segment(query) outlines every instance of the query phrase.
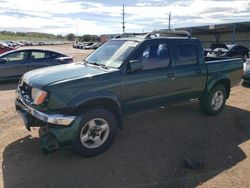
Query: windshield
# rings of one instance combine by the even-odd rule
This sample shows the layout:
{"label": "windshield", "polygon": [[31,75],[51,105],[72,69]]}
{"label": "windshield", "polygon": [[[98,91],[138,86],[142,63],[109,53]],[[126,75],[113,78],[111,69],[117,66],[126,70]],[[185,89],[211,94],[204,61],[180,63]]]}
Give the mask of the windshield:
{"label": "windshield", "polygon": [[123,62],[137,45],[138,41],[115,40],[114,40],[112,41],[107,42],[101,46],[85,59],[86,62],[92,64],[100,65],[104,65],[108,67],[117,68],[119,68]]}

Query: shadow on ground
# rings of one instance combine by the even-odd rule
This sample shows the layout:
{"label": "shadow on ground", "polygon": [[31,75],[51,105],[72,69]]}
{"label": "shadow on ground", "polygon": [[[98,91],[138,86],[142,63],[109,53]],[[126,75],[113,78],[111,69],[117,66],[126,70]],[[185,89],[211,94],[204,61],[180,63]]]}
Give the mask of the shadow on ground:
{"label": "shadow on ground", "polygon": [[[246,154],[237,146],[250,138],[250,129],[249,124],[250,112],[227,106],[223,113],[214,117],[208,117],[201,114],[196,103],[192,103],[128,116],[125,121],[124,130],[119,133],[114,143],[109,150],[98,156],[90,158],[82,158],[73,153],[71,150],[65,151],[61,151],[45,156],[42,153],[39,149],[38,139],[27,136],[16,141],[8,145],[3,154],[3,174],[4,184],[5,188],[14,187],[127,187],[194,187],[204,182],[230,168],[246,158]],[[204,165],[200,170],[193,170],[184,168],[184,159],[188,159],[194,161],[202,161]]]}

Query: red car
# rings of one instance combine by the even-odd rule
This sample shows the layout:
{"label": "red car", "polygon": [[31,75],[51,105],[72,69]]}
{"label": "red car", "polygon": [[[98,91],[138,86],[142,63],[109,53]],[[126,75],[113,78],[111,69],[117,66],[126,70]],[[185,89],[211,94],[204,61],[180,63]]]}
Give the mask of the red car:
{"label": "red car", "polygon": [[14,50],[17,48],[11,47],[10,48],[7,44],[0,42],[0,54],[4,53],[8,51]]}

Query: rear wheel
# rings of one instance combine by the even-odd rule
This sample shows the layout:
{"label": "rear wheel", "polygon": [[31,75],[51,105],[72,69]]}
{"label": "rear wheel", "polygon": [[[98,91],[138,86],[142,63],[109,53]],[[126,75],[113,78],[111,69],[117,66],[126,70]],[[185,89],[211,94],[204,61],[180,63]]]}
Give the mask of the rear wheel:
{"label": "rear wheel", "polygon": [[216,115],[220,113],[223,109],[225,105],[226,99],[226,90],[224,86],[220,84],[218,84],[214,86],[208,94],[208,95],[201,98],[200,103],[200,107],[203,113],[207,115]]}
{"label": "rear wheel", "polygon": [[112,142],[115,137],[117,130],[117,122],[115,117],[114,114],[109,111],[105,109],[93,109],[89,111],[82,114],[82,119],[81,124],[78,131],[78,135],[75,141],[74,146],[75,151],[79,154],[83,156],[88,157],[96,155],[101,153],[108,149]]}

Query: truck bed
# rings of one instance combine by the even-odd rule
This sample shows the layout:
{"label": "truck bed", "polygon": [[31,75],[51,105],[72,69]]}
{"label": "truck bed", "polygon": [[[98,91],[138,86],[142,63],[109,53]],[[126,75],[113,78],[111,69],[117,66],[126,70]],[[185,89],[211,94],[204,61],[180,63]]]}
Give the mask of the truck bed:
{"label": "truck bed", "polygon": [[220,57],[205,57],[205,61],[207,69],[207,77],[208,81],[213,77],[222,75],[226,75],[226,77],[230,79],[231,83],[231,88],[240,82],[243,71],[243,59],[241,58]]}

